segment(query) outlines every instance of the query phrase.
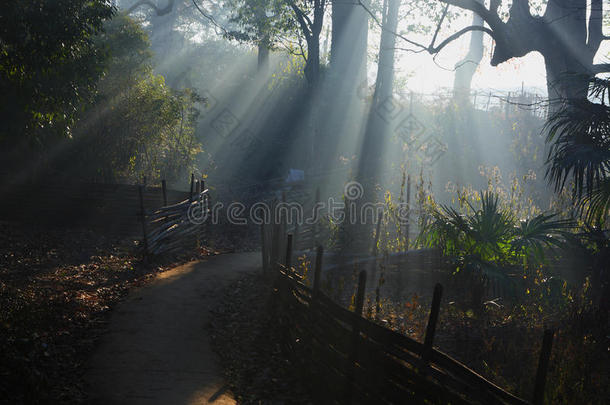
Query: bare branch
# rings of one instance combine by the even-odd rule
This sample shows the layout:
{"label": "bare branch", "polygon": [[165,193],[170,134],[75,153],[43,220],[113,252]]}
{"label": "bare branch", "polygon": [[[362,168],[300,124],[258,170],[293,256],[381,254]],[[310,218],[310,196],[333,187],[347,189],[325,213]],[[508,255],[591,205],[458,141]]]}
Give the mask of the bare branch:
{"label": "bare branch", "polygon": [[431,45],[428,49],[428,53],[437,53],[441,51],[444,47],[464,34],[471,31],[482,31],[488,34],[493,38],[495,38],[495,33],[490,29],[486,27],[480,26],[470,26],[462,29],[456,32],[448,37],[440,43],[436,48]]}
{"label": "bare branch", "polygon": [[594,64],[592,67],[592,72],[595,74],[606,73],[610,73],[610,63],[607,63],[603,64]]}
{"label": "bare branch", "polygon": [[381,24],[379,20],[366,5],[362,4],[362,0],[358,0],[360,5],[363,7],[375,22],[383,30],[390,33],[412,45],[419,48],[419,52],[413,49],[394,48],[401,50],[405,50],[416,53],[426,51],[431,54],[440,52],[444,47],[464,34],[471,31],[482,31],[488,34],[495,39],[495,33],[489,28],[481,26],[472,26],[466,27],[449,36],[436,47],[434,45],[437,35],[440,30],[440,24],[443,20],[447,10],[446,8],[432,41],[428,46],[413,41],[402,35],[387,29]]}
{"label": "bare branch", "polygon": [[491,9],[487,9],[483,3],[476,0],[439,0],[445,3],[451,5],[477,13],[493,29],[500,24],[504,24],[503,23],[497,13],[497,9],[499,5],[497,1],[491,1]]}
{"label": "bare branch", "polygon": [[442,25],[447,14],[449,8],[449,4],[447,4],[445,8],[437,26],[433,37],[431,43],[430,47],[431,46],[433,47]]}
{"label": "bare branch", "polygon": [[213,25],[222,31],[224,35],[230,36],[230,32],[224,27],[218,23],[217,22],[213,16],[208,14],[197,4],[196,0],[192,0],[193,3],[201,15],[211,22]]}
{"label": "bare branch", "polygon": [[311,29],[313,25],[311,21],[307,15],[295,4],[293,0],[286,0],[295,13],[298,22],[306,38],[307,42],[309,42],[313,34]]}

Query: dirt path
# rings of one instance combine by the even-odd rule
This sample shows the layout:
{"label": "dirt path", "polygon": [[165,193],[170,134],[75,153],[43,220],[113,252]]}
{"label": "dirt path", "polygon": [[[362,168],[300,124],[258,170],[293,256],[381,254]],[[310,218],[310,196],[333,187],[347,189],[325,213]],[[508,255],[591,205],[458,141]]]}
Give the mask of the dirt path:
{"label": "dirt path", "polygon": [[93,403],[102,404],[234,404],[234,400],[224,391],[225,385],[217,359],[210,347],[207,326],[209,309],[217,302],[221,289],[245,272],[257,270],[260,266],[260,253],[238,253],[211,257],[203,261],[190,263],[160,274],[150,285],[135,291],[117,307],[112,316],[107,334],[102,337],[100,346],[93,356],[86,374],[86,378]]}

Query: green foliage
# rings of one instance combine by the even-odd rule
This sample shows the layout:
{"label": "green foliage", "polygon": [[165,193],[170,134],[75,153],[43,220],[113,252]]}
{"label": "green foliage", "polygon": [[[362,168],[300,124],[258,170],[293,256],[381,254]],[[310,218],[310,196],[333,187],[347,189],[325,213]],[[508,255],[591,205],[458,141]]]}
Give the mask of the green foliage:
{"label": "green foliage", "polygon": [[580,212],[588,222],[605,222],[610,208],[610,186],[607,173],[610,169],[610,108],[606,103],[610,86],[610,80],[594,79],[591,84],[593,96],[602,102],[594,103],[587,100],[567,100],[564,106],[551,116],[547,124],[548,135],[547,142],[551,144],[547,161],[547,177],[555,186],[557,191],[564,191],[571,179],[573,199],[578,202]]}
{"label": "green foliage", "polygon": [[195,155],[202,150],[195,136],[195,123],[199,114],[195,104],[204,101],[191,90],[176,91],[166,86],[164,78],[152,72],[148,38],[139,25],[125,16],[119,15],[106,25],[106,32],[95,40],[99,47],[105,49],[111,56],[106,74],[99,83],[99,94],[94,106],[87,110],[75,130],[75,149],[70,151],[71,164],[75,164],[81,175],[111,181],[141,182],[144,176],[149,181],[155,181],[162,177],[170,181],[177,180],[193,167]]}
{"label": "green foliage", "polygon": [[484,286],[494,283],[504,289],[513,289],[514,285],[509,276],[517,267],[540,264],[545,261],[545,249],[563,246],[573,225],[570,220],[558,219],[556,214],[539,214],[530,218],[518,220],[508,208],[502,208],[497,195],[489,191],[479,193],[480,204],[476,206],[466,199],[470,214],[463,215],[453,207],[432,205],[429,209],[430,219],[424,224],[417,241],[422,246],[439,248],[446,257],[456,273],[467,279],[474,294],[473,303],[475,309],[482,299]]}
{"label": "green foliage", "polygon": [[269,49],[273,49],[286,31],[291,31],[295,26],[291,26],[289,16],[291,11],[289,10],[285,1],[279,0],[239,0],[232,3],[232,14],[229,22],[235,23],[239,29],[229,31],[225,34],[229,38],[244,42],[250,42],[261,45]]}
{"label": "green foliage", "polygon": [[440,247],[447,256],[474,256],[482,261],[503,264],[517,264],[523,259],[544,260],[544,248],[561,246],[572,223],[568,220],[557,219],[556,214],[540,214],[519,222],[509,210],[501,208],[498,196],[491,192],[480,192],[480,207],[476,207],[468,201],[466,202],[473,213],[465,216],[453,208],[445,206],[433,206],[430,212],[431,219],[421,231],[419,242],[428,247]]}
{"label": "green foliage", "polygon": [[92,100],[97,82],[102,73],[105,53],[93,43],[93,36],[102,29],[103,22],[112,16],[114,9],[107,0],[59,0],[49,1],[37,0],[24,2],[11,0],[3,3],[0,15],[0,95],[3,107],[0,113],[0,120],[4,123],[0,133],[0,139],[21,139],[25,135],[28,139],[43,143],[51,136],[68,136],[84,104]]}

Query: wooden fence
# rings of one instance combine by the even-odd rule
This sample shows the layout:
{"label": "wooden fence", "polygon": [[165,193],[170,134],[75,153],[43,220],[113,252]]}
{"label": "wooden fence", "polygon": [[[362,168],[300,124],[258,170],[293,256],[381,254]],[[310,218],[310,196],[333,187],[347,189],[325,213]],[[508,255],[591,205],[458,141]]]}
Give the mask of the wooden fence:
{"label": "wooden fence", "polygon": [[204,184],[203,180],[199,181],[191,176],[191,191],[188,198],[176,204],[168,205],[166,200],[163,207],[152,210],[146,210],[143,197],[143,188],[140,186],[140,215],[142,227],[143,243],[146,253],[155,255],[183,251],[203,244],[206,224],[208,220],[210,202],[209,193]]}
{"label": "wooden fence", "polygon": [[509,393],[453,358],[433,347],[435,333],[442,297],[442,285],[436,284],[427,327],[423,343],[385,328],[362,317],[367,277],[366,271],[360,271],[354,311],[350,311],[335,303],[320,290],[323,247],[317,249],[312,287],[306,285],[303,278],[292,267],[293,236],[285,233],[285,228],[281,224],[263,225],[263,241],[262,254],[264,271],[273,273],[274,281],[275,313],[284,333],[283,347],[301,366],[301,370],[312,384],[319,401],[326,403],[401,403],[484,404],[542,404],[545,382],[554,331],[545,330],[538,366],[533,397],[531,402]]}
{"label": "wooden fence", "polygon": [[23,222],[65,227],[78,227],[91,229],[110,235],[135,236],[141,235],[141,203],[148,209],[155,209],[176,201],[182,201],[190,196],[189,192],[178,191],[169,189],[163,185],[141,187],[137,185],[81,182],[77,181],[55,181],[51,179],[47,181],[30,181],[13,185],[7,180],[0,182],[0,220]]}

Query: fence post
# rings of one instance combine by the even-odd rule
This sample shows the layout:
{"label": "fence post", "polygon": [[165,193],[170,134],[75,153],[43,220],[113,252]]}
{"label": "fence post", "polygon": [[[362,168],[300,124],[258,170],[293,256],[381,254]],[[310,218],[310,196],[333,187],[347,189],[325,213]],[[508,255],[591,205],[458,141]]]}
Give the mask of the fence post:
{"label": "fence post", "polygon": [[291,267],[292,255],[293,235],[289,233],[287,236],[287,243],[286,250],[285,265],[287,269],[290,269]]}
{"label": "fence post", "polygon": [[288,229],[287,226],[287,219],[288,211],[285,209],[287,200],[287,196],[286,191],[282,191],[282,201],[281,201],[283,208],[284,206],[284,211],[285,215],[281,215],[280,218],[280,252],[284,250],[285,249],[285,245],[284,244],[287,240],[286,238]]}
{"label": "fence post", "polygon": [[407,188],[406,192],[407,202],[407,214],[406,233],[405,231],[406,237],[406,250],[407,252],[410,248],[410,228],[411,220],[410,222],[411,216],[411,178],[410,174],[408,174],[407,179]]}
{"label": "fence post", "polygon": [[262,262],[262,267],[264,275],[267,271],[268,263],[268,257],[267,253],[268,245],[266,238],[266,233],[265,222],[261,223],[261,240]]}
{"label": "fence post", "polygon": [[542,405],[544,401],[544,391],[552,346],[554,331],[548,329],[544,331],[543,340],[538,365],[535,382],[535,386],[533,402],[534,405]]}
{"label": "fence post", "polygon": [[[314,225],[313,223],[312,230],[312,247],[314,250],[318,243],[318,222],[319,218],[315,218]],[[316,212],[318,208],[318,204],[320,203],[320,189],[319,185],[316,189],[314,210],[315,208]]]}
{"label": "fence post", "polygon": [[381,224],[383,219],[383,212],[380,212],[378,216],[378,221],[377,221],[375,237],[373,250],[372,255],[377,258],[378,249],[378,245],[380,237]]}
{"label": "fence post", "polygon": [[321,272],[323,255],[323,246],[319,245],[317,249],[315,263],[314,275],[313,284],[313,296],[314,298],[319,294],[321,279],[320,281],[321,276]]}
{"label": "fence post", "polygon": [[375,294],[375,319],[379,320],[380,318],[381,303],[380,294],[380,287],[376,287]]}
{"label": "fence post", "polygon": [[[197,189],[197,194],[196,198],[197,200],[197,204],[200,204],[200,209],[201,207],[202,213],[205,208],[203,204],[203,199],[201,194],[202,192],[202,180],[197,180],[196,182],[197,186],[196,191]],[[199,249],[203,248],[203,225],[205,221],[198,225],[197,240],[197,248]]]}
{"label": "fence post", "polygon": [[[210,190],[208,188],[208,192],[205,194],[205,198],[206,206],[210,212],[210,217],[212,213],[211,202]],[[203,183],[203,191],[205,191],[206,190],[205,185],[205,180]]]}
{"label": "fence post", "polygon": [[148,245],[147,232],[146,219],[144,203],[143,187],[141,184],[138,189],[139,190],[140,212],[140,216],[142,225],[143,235],[143,241],[144,251],[146,255],[148,252]]}
{"label": "fence post", "polygon": [[167,196],[166,180],[164,178],[161,183],[162,189],[163,201],[163,205],[166,206],[168,205]]}
{"label": "fence post", "polygon": [[422,356],[422,360],[427,363],[430,359],[432,353],[433,343],[436,327],[437,322],[440,309],[440,303],[442,295],[442,285],[438,283],[434,287],[433,299],[430,313],[425,336]]}
{"label": "fence post", "polygon": [[352,326],[352,349],[349,358],[347,373],[348,380],[346,390],[347,404],[352,403],[353,397],[353,387],[355,380],[357,366],[356,365],[359,356],[360,324],[364,305],[364,301],[366,286],[367,273],[364,270],[359,273],[357,293],[356,295],[355,308],[354,312],[356,317]]}
{"label": "fence post", "polygon": [[297,217],[295,221],[295,226],[293,236],[293,249],[296,251],[300,250],[299,249],[298,243],[299,237],[299,218]]}
{"label": "fence post", "polygon": [[206,193],[205,194],[201,196],[201,202],[203,211],[204,210],[205,214],[201,229],[202,237],[202,243],[204,246],[207,244],[208,226],[208,221],[212,221],[211,214],[212,212],[210,208],[209,201],[209,192],[210,191],[206,192],[205,180],[201,180],[202,193]]}
{"label": "fence post", "polygon": [[277,263],[279,255],[280,235],[280,228],[278,223],[278,219],[276,215],[277,205],[277,199],[273,204],[272,222],[271,231],[271,246],[270,267],[271,271],[275,271],[277,267]]}
{"label": "fence post", "polygon": [[191,173],[190,190],[190,198],[191,202],[193,200],[194,186],[195,179],[194,178],[194,173]]}
{"label": "fence post", "polygon": [[362,270],[359,274],[357,293],[356,297],[355,306],[355,312],[360,318],[363,312],[365,292],[367,275],[366,271]]}

